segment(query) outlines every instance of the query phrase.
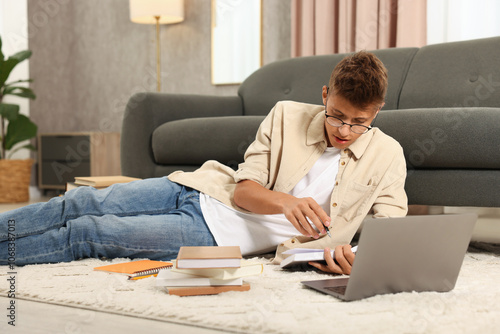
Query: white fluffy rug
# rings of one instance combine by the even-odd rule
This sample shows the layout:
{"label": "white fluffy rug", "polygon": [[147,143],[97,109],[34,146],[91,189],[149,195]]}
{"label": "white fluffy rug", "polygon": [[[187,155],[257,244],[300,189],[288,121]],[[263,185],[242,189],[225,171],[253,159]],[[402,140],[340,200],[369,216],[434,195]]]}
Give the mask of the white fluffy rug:
{"label": "white fluffy rug", "polygon": [[[218,295],[187,297],[170,296],[161,289],[154,286],[154,278],[128,282],[125,276],[93,271],[91,268],[109,263],[99,260],[91,259],[59,264],[33,265],[17,268],[17,298],[34,300],[120,314],[131,315],[147,318],[236,332],[265,333],[325,333],[329,332],[352,333],[497,333],[500,326],[500,258],[497,252],[467,252],[455,290],[449,293],[406,293],[378,296],[355,302],[342,302],[332,297],[305,288],[301,285],[300,280],[321,279],[329,276],[312,271],[306,272],[283,272],[277,266],[266,265],[262,275],[245,279],[252,284],[249,292],[229,292]],[[8,267],[0,266],[0,294],[6,296],[9,287],[6,276]],[[267,264],[266,258],[253,259]],[[112,263],[125,261],[118,259]]]}

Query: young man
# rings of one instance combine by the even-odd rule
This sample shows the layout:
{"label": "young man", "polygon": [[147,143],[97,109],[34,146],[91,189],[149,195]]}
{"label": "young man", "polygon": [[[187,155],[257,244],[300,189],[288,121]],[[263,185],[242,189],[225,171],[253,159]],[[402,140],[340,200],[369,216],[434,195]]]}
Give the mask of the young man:
{"label": "young man", "polygon": [[[288,101],[278,103],[262,123],[254,141],[245,154],[245,160],[236,172],[220,163],[209,161],[193,173],[175,172],[165,178],[150,179],[117,185],[101,190],[83,187],[70,191],[63,197],[32,205],[0,215],[0,265],[71,261],[87,257],[115,257],[146,258],[168,260],[176,257],[179,246],[208,245],[239,245],[244,255],[268,252],[277,248],[275,263],[281,262],[283,250],[293,247],[325,248],[326,264],[312,263],[318,269],[335,273],[348,273],[355,258],[348,245],[364,217],[372,210],[375,217],[400,216],[406,215],[407,203],[404,187],[406,168],[402,150],[398,143],[370,125],[383,105],[387,86],[386,68],[372,53],[360,52],[343,59],[334,69],[328,87],[323,87],[322,94],[325,107]],[[336,246],[336,264],[327,250]],[[331,238],[325,234],[327,227],[331,233]]]}

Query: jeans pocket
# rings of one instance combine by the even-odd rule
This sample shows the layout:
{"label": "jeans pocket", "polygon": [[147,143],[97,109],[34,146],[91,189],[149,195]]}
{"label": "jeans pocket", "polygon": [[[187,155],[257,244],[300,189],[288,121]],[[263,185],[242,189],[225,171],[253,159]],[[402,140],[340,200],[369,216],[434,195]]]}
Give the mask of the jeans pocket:
{"label": "jeans pocket", "polygon": [[177,207],[180,208],[184,205],[188,203],[190,203],[198,207],[200,206],[200,201],[199,196],[200,198],[200,192],[197,190],[187,187],[183,186],[181,191],[179,195]]}

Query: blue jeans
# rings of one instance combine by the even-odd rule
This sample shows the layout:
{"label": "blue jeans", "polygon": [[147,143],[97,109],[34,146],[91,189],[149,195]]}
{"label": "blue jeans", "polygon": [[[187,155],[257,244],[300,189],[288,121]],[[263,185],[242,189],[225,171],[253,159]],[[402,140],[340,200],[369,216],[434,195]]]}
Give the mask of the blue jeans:
{"label": "blue jeans", "polygon": [[56,197],[45,203],[38,203],[0,214],[0,265],[11,263],[18,265],[41,263],[65,262],[88,257],[98,257],[113,258],[120,257],[165,260],[175,259],[181,246],[212,246],[216,243],[204,220],[199,203],[199,192],[172,182],[165,177],[136,181],[125,184],[118,184],[99,190],[89,187],[80,187],[68,192],[62,197]]}

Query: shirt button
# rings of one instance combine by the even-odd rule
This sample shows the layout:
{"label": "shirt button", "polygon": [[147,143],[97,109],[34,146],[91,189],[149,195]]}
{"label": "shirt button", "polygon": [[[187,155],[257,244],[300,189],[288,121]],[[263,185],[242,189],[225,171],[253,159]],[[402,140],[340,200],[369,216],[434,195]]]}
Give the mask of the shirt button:
{"label": "shirt button", "polygon": [[332,205],[333,207],[337,207],[337,203],[333,203]]}
{"label": "shirt button", "polygon": [[336,187],[339,183],[338,180],[335,184]]}
{"label": "shirt button", "polygon": [[345,165],[345,161],[342,161],[341,164],[343,167]]}
{"label": "shirt button", "polygon": [[295,239],[291,239],[291,243],[295,243]]}
{"label": "shirt button", "polygon": [[348,150],[346,149],[344,149],[344,153],[348,153]]}

